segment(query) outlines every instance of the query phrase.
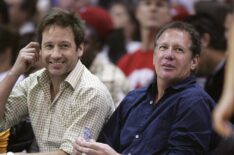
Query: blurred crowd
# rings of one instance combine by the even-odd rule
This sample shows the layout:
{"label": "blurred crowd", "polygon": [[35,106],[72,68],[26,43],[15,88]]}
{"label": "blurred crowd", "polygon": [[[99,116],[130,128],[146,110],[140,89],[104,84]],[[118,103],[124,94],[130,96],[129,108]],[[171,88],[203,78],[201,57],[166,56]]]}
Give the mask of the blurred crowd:
{"label": "blurred crowd", "polygon": [[[129,91],[138,88],[145,86],[155,80],[155,72],[153,58],[155,35],[161,27],[170,22],[176,20],[188,22],[194,26],[200,34],[202,45],[202,50],[200,62],[197,72],[197,80],[200,84],[217,103],[223,91],[224,71],[227,56],[226,52],[230,26],[230,23],[233,18],[234,0],[168,0],[170,6],[165,6],[164,0],[70,0],[0,0],[0,81],[4,77],[12,66],[19,51],[22,48],[30,42],[35,40],[37,26],[41,19],[54,7],[56,7],[71,11],[82,18],[85,23],[85,51],[81,59],[82,63],[106,85],[110,92],[116,107]],[[30,120],[22,120],[22,123],[0,134],[3,139],[0,143],[0,152],[12,151],[17,152],[25,150],[29,152],[36,152],[37,148],[34,138],[32,129],[30,126]],[[18,81],[23,79],[33,72],[43,67],[39,61],[28,73],[22,75]],[[145,3],[144,7],[136,3]]]}

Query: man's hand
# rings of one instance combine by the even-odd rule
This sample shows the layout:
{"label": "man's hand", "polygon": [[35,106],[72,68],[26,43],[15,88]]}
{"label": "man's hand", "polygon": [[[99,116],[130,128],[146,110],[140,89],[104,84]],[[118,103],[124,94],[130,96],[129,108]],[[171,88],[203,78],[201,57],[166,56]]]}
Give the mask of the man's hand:
{"label": "man's hand", "polygon": [[82,138],[78,138],[75,142],[73,146],[73,148],[72,155],[84,155],[82,154],[91,155],[121,155],[119,154],[113,149],[108,145],[106,144],[96,142],[93,140],[89,141],[91,142],[87,142]]}
{"label": "man's hand", "polygon": [[30,42],[29,44],[22,49],[20,51],[16,61],[10,72],[15,75],[20,75],[24,73],[30,69],[39,59],[39,55],[40,47],[39,43],[35,42]]}

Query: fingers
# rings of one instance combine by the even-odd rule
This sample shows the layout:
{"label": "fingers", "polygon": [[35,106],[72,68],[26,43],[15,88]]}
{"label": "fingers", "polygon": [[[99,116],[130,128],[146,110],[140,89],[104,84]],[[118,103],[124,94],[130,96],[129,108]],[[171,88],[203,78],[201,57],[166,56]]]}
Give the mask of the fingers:
{"label": "fingers", "polygon": [[96,142],[93,140],[89,141],[91,142],[87,142],[81,137],[79,137],[75,142],[73,145],[73,149],[75,153],[76,151],[76,155],[81,155],[79,154],[84,155],[84,154],[87,155],[98,155],[101,153],[97,153],[99,152],[93,148],[96,148],[94,143]]}
{"label": "fingers", "polygon": [[27,62],[28,63],[32,65],[37,61],[39,60],[39,55],[40,47],[39,43],[35,42],[30,42],[29,44],[20,51],[20,55],[22,59],[26,60]]}
{"label": "fingers", "polygon": [[24,73],[30,69],[39,59],[39,54],[40,48],[39,43],[35,42],[30,42],[28,45],[21,49],[17,58],[14,65],[13,66],[11,70],[14,75],[19,75]]}
{"label": "fingers", "polygon": [[226,94],[226,95],[222,97],[219,103],[214,110],[213,114],[214,126],[216,131],[221,135],[225,137],[230,136],[233,134],[232,128],[230,122],[229,122],[233,112],[233,99],[232,95],[230,95]]}
{"label": "fingers", "polygon": [[40,46],[38,42],[31,42],[25,46],[21,51],[23,51],[29,53],[34,53],[35,54],[34,57],[35,57],[35,61],[38,61],[39,59]]}
{"label": "fingers", "polygon": [[219,108],[218,110],[217,107],[214,111],[213,117],[214,119],[214,126],[217,132],[221,135],[225,137],[230,136],[232,133],[232,129],[228,119],[225,113],[225,111],[223,111],[223,110]]}
{"label": "fingers", "polygon": [[82,155],[82,152],[79,151],[79,145],[77,143],[77,139],[73,145],[73,148],[72,155]]}

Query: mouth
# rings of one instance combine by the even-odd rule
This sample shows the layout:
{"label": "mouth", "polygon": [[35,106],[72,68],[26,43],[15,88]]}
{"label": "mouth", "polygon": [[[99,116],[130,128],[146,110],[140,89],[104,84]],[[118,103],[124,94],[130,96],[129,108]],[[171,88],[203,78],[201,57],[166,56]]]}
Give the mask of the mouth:
{"label": "mouth", "polygon": [[66,62],[62,61],[58,61],[54,62],[55,61],[50,61],[49,64],[50,64],[52,68],[56,69],[60,69],[64,64]]}
{"label": "mouth", "polygon": [[171,70],[175,69],[175,66],[170,64],[162,64],[162,68],[166,70]]}
{"label": "mouth", "polygon": [[48,62],[51,64],[64,64],[64,62]]}

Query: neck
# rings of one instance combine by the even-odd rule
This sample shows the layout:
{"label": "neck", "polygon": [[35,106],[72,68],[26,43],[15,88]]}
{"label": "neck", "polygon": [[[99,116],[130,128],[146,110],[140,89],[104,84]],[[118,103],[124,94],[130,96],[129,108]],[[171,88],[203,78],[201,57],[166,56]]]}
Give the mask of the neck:
{"label": "neck", "polygon": [[52,81],[50,88],[51,100],[52,102],[59,91],[61,81],[60,83],[55,83],[57,82]]}
{"label": "neck", "polygon": [[155,48],[154,47],[154,42],[155,34],[158,32],[157,29],[142,28],[141,31],[142,47],[143,50],[147,50]]}
{"label": "neck", "polygon": [[157,103],[160,99],[161,99],[164,94],[166,89],[168,88],[168,84],[167,84],[158,78],[157,79],[157,92],[158,94],[156,95],[156,99],[155,99]]}
{"label": "neck", "polygon": [[51,97],[51,101],[53,101],[53,100],[59,91],[60,87],[60,85],[64,80],[66,78],[53,78],[52,76],[51,81],[50,89]]}

